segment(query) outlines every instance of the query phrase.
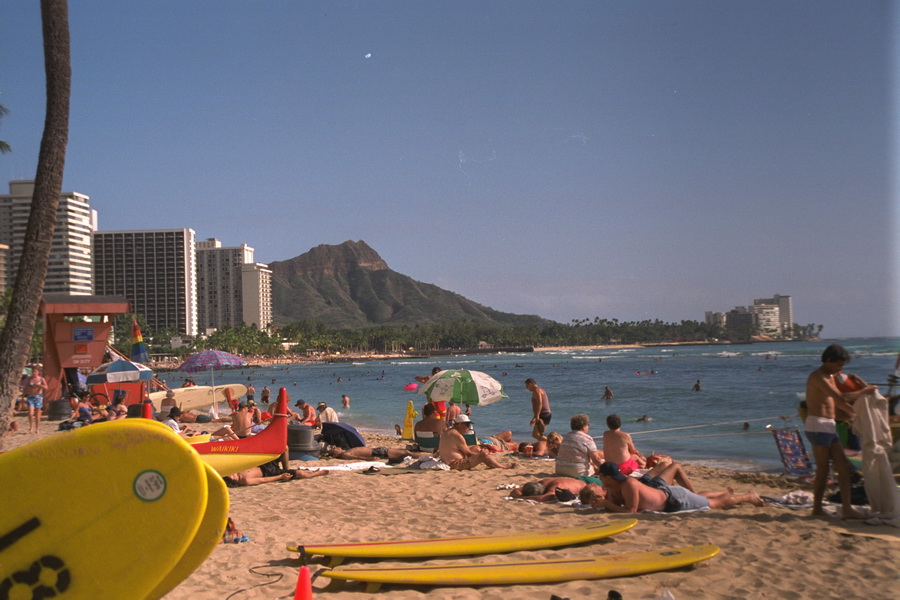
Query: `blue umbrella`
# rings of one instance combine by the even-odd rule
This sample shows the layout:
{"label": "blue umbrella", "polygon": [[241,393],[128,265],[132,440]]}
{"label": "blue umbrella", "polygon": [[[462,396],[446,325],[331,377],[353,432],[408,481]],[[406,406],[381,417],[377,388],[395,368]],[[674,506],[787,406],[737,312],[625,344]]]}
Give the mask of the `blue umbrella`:
{"label": "blue umbrella", "polygon": [[108,383],[134,382],[143,381],[150,381],[153,377],[153,373],[151,369],[143,365],[126,360],[120,359],[101,365],[89,374],[86,381],[87,385],[94,385]]}

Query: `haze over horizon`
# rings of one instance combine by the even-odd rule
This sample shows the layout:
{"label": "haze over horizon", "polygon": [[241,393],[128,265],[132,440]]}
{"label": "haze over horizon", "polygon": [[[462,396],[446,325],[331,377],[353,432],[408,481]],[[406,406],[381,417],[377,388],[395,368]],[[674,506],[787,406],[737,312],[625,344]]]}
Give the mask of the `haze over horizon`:
{"label": "haze over horizon", "polygon": [[[792,295],[797,324],[822,323],[824,337],[900,336],[900,302],[896,144],[897,11],[891,3],[698,1],[618,2],[325,2],[253,1],[124,3],[69,0],[73,77],[69,144],[63,189],[89,195],[103,230],[193,227],[199,240],[215,237],[228,246],[249,244],[261,263],[291,259],[318,245],[363,239],[396,271],[504,312],[536,315],[566,323],[581,318],[702,320],[705,310],[725,311],[774,294]],[[0,136],[14,151],[0,157],[0,182],[34,177],[44,117],[44,80],[39,3],[14,0],[6,5],[0,31],[0,103],[11,112],[0,121]]]}

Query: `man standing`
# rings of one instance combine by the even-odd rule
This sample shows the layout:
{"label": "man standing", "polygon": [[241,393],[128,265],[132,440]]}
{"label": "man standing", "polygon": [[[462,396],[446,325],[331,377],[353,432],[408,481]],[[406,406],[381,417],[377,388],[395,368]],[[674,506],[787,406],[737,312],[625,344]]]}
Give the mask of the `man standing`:
{"label": "man standing", "polygon": [[42,417],[43,399],[43,392],[48,389],[46,381],[42,375],[42,370],[40,366],[35,366],[32,370],[32,374],[26,380],[23,387],[23,393],[25,394],[29,412],[29,433],[38,433],[40,421]]}
{"label": "man standing", "polygon": [[533,427],[532,435],[536,440],[541,441],[546,441],[545,431],[551,420],[551,412],[549,400],[547,394],[542,388],[538,386],[533,378],[528,378],[525,382],[525,386],[532,394],[532,405],[533,417],[529,424]]}
{"label": "man standing", "polygon": [[248,383],[247,388],[246,396],[246,400],[247,402],[251,401],[255,401],[255,389],[252,383]]}
{"label": "man standing", "polygon": [[468,416],[460,415],[452,428],[446,430],[441,436],[438,449],[439,458],[454,470],[470,470],[479,464],[484,464],[489,468],[512,468],[510,466],[499,463],[488,454],[479,449],[473,450],[467,445],[463,435],[469,430],[471,422]]}
{"label": "man standing", "polygon": [[833,465],[837,474],[842,504],[842,514],[844,519],[866,518],[853,509],[850,500],[851,483],[850,479],[851,467],[842,448],[836,429],[835,414],[838,407],[850,420],[856,416],[850,404],[860,396],[878,388],[873,385],[868,385],[857,391],[842,394],[836,385],[833,376],[841,371],[842,367],[850,361],[850,354],[841,345],[833,344],[825,349],[821,357],[822,365],[808,376],[806,387],[806,400],[808,412],[805,422],[805,433],[812,446],[816,469],[814,481],[814,490],[813,515],[822,515],[823,498],[828,479],[830,466]]}

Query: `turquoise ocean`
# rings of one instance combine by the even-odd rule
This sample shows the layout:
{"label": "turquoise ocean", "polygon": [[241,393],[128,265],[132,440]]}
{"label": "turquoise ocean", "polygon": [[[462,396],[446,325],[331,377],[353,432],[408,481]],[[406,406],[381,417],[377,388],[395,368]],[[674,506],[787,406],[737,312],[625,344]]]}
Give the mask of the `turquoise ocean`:
{"label": "turquoise ocean", "polygon": [[[632,434],[637,447],[646,455],[655,452],[669,454],[677,460],[742,471],[781,472],[781,463],[772,434],[765,427],[801,426],[797,412],[808,374],[819,366],[821,352],[832,340],[816,342],[799,342],[645,347],[630,349],[559,350],[511,354],[506,353],[344,363],[279,365],[270,367],[215,371],[215,384],[253,382],[258,397],[264,385],[271,387],[273,401],[280,387],[285,387],[292,403],[301,397],[314,405],[322,400],[337,411],[340,419],[361,431],[394,435],[394,424],[402,424],[408,401],[412,400],[420,412],[425,395],[403,390],[417,375],[429,375],[433,367],[479,369],[500,380],[509,397],[491,405],[473,408],[473,421],[479,436],[510,429],[516,441],[530,440],[530,395],[523,383],[531,376],[548,392],[553,416],[549,430],[566,433],[571,415],[582,412],[591,416],[591,436],[602,436],[607,415],[614,412],[622,418],[623,430]],[[849,350],[853,359],[846,369],[887,392],[888,376],[893,373],[900,346],[900,338],[862,338],[835,340]],[[160,374],[160,378],[177,388],[185,374],[174,372]],[[191,376],[199,385],[210,385],[210,373]],[[602,398],[605,385],[611,388],[615,396],[609,401]],[[351,397],[351,408],[341,408],[341,394]],[[697,379],[701,380],[702,392],[691,391]],[[634,422],[646,414],[651,421]]]}

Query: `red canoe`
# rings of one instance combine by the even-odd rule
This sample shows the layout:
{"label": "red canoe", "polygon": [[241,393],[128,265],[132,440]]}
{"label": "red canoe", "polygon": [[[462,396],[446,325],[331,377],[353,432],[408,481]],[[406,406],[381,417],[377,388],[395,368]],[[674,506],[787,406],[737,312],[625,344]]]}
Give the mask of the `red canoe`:
{"label": "red canoe", "polygon": [[287,440],[288,420],[287,411],[288,397],[285,388],[280,388],[273,419],[262,432],[239,440],[208,442],[195,444],[191,446],[200,454],[200,458],[208,464],[223,477],[235,473],[266,463],[279,457],[287,449]]}

